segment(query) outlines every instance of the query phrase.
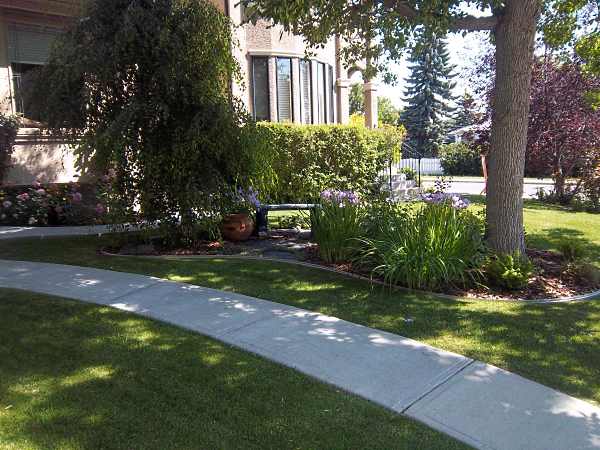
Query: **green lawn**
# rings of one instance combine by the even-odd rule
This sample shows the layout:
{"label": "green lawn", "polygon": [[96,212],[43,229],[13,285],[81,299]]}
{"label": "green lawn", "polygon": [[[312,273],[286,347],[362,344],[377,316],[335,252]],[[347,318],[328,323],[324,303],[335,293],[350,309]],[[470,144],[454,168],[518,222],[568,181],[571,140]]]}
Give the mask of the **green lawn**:
{"label": "green lawn", "polygon": [[108,308],[0,288],[0,449],[190,449],[195,448],[252,449],[343,448],[462,449],[467,447],[422,425],[363,400],[320,383],[295,371],[227,346],[214,340],[167,325]]}
{"label": "green lawn", "polygon": [[[587,250],[591,259],[600,267],[600,214],[576,211],[557,205],[551,205],[532,200],[524,200],[524,216],[526,232],[526,239],[529,246],[537,248],[557,251],[561,240],[572,239],[581,241]],[[484,203],[484,198],[480,196],[469,196],[470,200],[474,202],[474,208],[481,208]]]}

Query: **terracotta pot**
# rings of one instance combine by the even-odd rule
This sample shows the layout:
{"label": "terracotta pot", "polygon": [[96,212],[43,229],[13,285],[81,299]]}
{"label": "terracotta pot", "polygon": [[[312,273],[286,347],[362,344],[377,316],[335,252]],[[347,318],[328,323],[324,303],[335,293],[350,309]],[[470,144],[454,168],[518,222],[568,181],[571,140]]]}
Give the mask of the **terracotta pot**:
{"label": "terracotta pot", "polygon": [[251,217],[246,213],[240,213],[236,214],[232,214],[225,216],[220,228],[223,238],[232,241],[245,241],[251,236],[254,230],[254,223]]}

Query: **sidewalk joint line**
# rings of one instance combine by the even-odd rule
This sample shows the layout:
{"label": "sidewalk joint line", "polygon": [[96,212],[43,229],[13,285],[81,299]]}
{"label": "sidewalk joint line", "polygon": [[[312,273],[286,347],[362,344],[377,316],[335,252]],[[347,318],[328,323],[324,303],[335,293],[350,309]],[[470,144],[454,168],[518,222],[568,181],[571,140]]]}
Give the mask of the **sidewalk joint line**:
{"label": "sidewalk joint line", "polygon": [[428,390],[422,394],[399,412],[404,415],[406,411],[421,401],[426,397],[436,390],[440,387],[446,384],[452,379],[465,370],[477,361],[473,359],[469,358],[470,360],[458,370],[450,374],[439,382],[437,383]]}

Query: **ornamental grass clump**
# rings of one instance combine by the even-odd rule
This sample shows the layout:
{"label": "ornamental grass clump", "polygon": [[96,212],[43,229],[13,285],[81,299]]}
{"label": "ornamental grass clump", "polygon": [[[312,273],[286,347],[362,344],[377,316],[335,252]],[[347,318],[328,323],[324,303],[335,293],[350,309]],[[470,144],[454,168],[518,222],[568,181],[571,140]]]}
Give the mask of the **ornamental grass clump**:
{"label": "ornamental grass clump", "polygon": [[365,219],[365,212],[358,196],[354,191],[324,190],[320,196],[320,203],[311,215],[313,236],[319,247],[319,255],[322,260],[328,263],[345,262],[351,260],[356,251],[358,240],[363,234],[363,226]]}
{"label": "ornamental grass clump", "polygon": [[441,193],[424,195],[424,205],[416,208],[388,208],[386,213],[379,220],[379,226],[374,236],[362,240],[363,246],[358,260],[362,265],[370,268],[374,277],[383,278],[389,285],[399,285],[411,288],[435,290],[448,285],[456,285],[465,286],[479,279],[481,275],[480,269],[485,257],[485,249],[483,239],[483,224],[480,218],[466,210],[469,202],[459,197]]}

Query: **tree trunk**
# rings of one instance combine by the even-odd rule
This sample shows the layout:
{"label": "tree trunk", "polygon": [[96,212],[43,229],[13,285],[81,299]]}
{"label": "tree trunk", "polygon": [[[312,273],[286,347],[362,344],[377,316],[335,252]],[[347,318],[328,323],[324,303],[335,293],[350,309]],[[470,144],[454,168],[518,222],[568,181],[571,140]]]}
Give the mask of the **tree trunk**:
{"label": "tree trunk", "polygon": [[487,190],[487,223],[488,243],[492,250],[499,253],[525,252],[523,226],[523,183],[530,97],[530,89],[536,24],[540,11],[540,0],[508,0],[495,30],[496,46],[496,77],[493,95],[493,110],[489,158],[489,176]]}

